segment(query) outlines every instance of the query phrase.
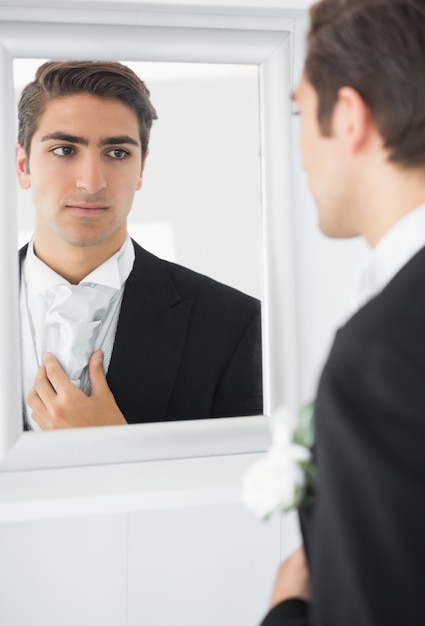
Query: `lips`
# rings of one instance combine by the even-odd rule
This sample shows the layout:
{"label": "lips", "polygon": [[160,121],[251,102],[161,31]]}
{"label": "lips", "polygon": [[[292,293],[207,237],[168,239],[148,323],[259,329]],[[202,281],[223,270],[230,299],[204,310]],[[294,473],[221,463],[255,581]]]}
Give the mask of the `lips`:
{"label": "lips", "polygon": [[74,203],[76,204],[67,204],[66,206],[69,208],[78,208],[91,210],[102,209],[106,209],[107,207],[102,205],[96,204]]}
{"label": "lips", "polygon": [[107,206],[96,204],[77,203],[73,204],[67,204],[66,207],[69,210],[76,213],[80,213],[84,215],[96,215],[105,212],[108,208]]}

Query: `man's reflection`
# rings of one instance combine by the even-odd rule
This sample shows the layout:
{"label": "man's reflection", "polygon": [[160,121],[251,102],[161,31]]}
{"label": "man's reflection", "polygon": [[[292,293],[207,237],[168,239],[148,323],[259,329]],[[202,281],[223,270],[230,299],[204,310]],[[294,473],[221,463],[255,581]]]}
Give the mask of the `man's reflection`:
{"label": "man's reflection", "polygon": [[140,190],[152,123],[157,116],[145,84],[125,64],[101,62],[47,62],[38,69],[35,80],[25,87],[20,98],[17,161],[18,182],[23,189],[31,189],[35,215],[34,237],[20,252],[21,282],[22,354],[26,425],[30,430],[262,414],[262,372],[260,301],[188,269],[153,256],[128,237],[127,220],[136,190]]}

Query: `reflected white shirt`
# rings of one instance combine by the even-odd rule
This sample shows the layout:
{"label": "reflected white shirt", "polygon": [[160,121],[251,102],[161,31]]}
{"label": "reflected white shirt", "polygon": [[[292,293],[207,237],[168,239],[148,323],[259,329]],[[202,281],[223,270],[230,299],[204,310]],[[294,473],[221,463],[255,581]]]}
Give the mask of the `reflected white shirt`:
{"label": "reflected white shirt", "polygon": [[[47,309],[45,294],[49,288],[55,285],[70,283],[58,274],[38,258],[34,252],[33,239],[29,244],[23,270],[23,275],[27,289],[27,297],[38,360],[40,365],[45,351],[44,326]],[[122,294],[125,282],[133,267],[135,255],[133,246],[128,235],[120,250],[84,278],[80,283],[95,283],[114,288]],[[110,326],[111,317],[115,308],[111,306],[102,325],[106,328]]]}
{"label": "reflected white shirt", "polygon": [[[69,283],[40,260],[34,253],[33,240],[28,247],[27,255],[22,267],[21,308],[22,330],[21,334],[22,346],[23,393],[25,398],[34,384],[34,380],[44,354],[45,338],[44,326],[47,310],[45,295],[48,288],[54,285]],[[102,349],[104,353],[104,370],[106,375],[112,353],[121,303],[126,281],[133,267],[135,258],[134,247],[128,235],[120,250],[82,280],[83,283],[97,283],[118,289],[117,296],[113,298],[102,325],[102,329],[96,341],[95,350]],[[31,417],[31,410],[24,401],[24,409],[29,427],[35,430],[39,430],[38,426]],[[86,370],[80,383],[81,387],[86,393],[90,393],[90,386]]]}

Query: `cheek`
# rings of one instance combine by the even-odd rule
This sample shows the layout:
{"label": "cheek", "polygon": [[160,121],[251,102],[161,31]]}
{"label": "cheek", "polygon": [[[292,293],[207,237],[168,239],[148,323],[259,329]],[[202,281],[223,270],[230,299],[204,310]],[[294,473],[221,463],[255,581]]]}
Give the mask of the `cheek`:
{"label": "cheek", "polygon": [[302,123],[299,130],[299,146],[302,158],[304,165],[306,158],[306,136],[305,127],[304,123]]}
{"label": "cheek", "polygon": [[313,139],[311,130],[306,122],[303,122],[300,131],[300,149],[304,168],[308,171],[311,167],[312,163],[314,165],[316,150]]}
{"label": "cheek", "polygon": [[63,183],[59,183],[60,179],[59,177],[46,176],[43,171],[40,171],[31,175],[31,191],[32,201],[35,209],[39,211],[46,211],[51,204],[56,205],[64,194]]}

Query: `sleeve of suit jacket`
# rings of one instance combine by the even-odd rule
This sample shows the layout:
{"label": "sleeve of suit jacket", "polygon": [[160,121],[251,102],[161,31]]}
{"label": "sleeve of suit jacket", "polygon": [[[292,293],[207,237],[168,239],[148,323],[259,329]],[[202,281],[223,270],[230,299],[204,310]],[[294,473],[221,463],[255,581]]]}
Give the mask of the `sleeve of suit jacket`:
{"label": "sleeve of suit jacket", "polygon": [[[338,333],[330,357],[322,375],[316,406],[318,470],[318,486],[310,553],[313,599],[312,623],[317,626],[392,626],[425,624],[425,604],[423,597],[425,586],[425,355],[424,331],[425,320],[420,312],[410,310],[402,300],[396,314],[386,309],[393,320],[388,324],[383,317],[374,325],[362,324],[361,320],[347,326]],[[368,314],[370,319],[374,314],[373,308]]]}
{"label": "sleeve of suit jacket", "polygon": [[214,416],[229,415],[254,415],[261,414],[263,410],[262,383],[262,356],[261,333],[261,306],[259,302],[255,306],[255,312],[245,329],[233,353],[230,357],[225,370],[215,394],[212,412]]}
{"label": "sleeve of suit jacket", "polygon": [[309,626],[308,615],[308,604],[302,600],[296,599],[289,599],[275,606],[265,617],[260,626]]}

